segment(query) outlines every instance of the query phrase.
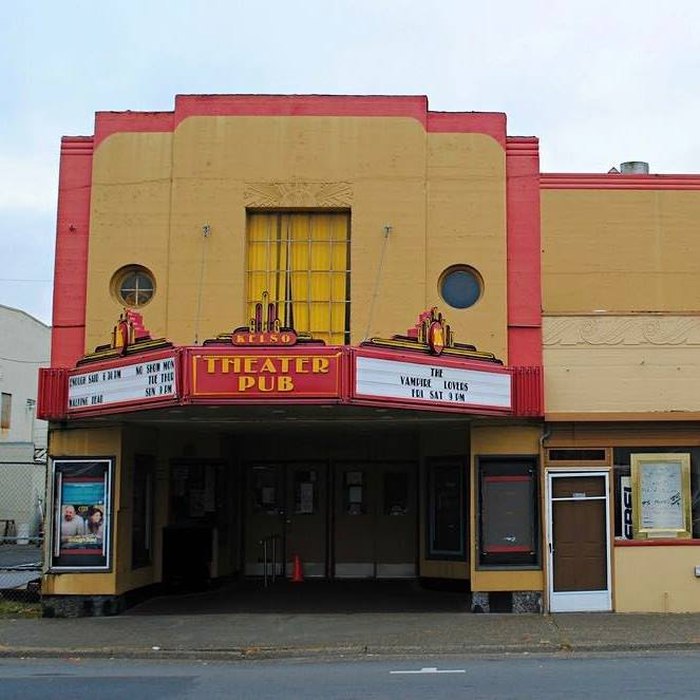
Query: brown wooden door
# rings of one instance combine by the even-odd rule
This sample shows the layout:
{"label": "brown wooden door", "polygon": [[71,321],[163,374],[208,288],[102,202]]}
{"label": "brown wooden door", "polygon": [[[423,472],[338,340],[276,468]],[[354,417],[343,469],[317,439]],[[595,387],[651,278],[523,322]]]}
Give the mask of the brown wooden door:
{"label": "brown wooden door", "polygon": [[[605,475],[578,476],[559,476],[552,479],[551,493],[552,611],[599,609],[588,605],[609,605],[603,601],[609,600],[608,543],[608,529],[606,479]],[[558,608],[557,601],[563,602],[563,607]]]}

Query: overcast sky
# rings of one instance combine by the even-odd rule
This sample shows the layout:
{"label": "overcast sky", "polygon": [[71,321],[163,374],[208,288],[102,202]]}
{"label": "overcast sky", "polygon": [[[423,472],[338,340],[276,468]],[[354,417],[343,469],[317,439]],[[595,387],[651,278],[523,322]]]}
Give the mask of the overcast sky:
{"label": "overcast sky", "polygon": [[92,135],[95,110],[172,110],[175,93],[240,93],[426,94],[432,110],[506,112],[509,135],[537,135],[540,139],[543,172],[605,172],[624,160],[648,160],[654,173],[700,172],[700,4],[695,0],[586,0],[582,1],[490,0],[296,0],[134,0],[77,2],[70,0],[5,0],[0,10],[0,303],[23,309],[50,324],[59,147],[61,135]]}

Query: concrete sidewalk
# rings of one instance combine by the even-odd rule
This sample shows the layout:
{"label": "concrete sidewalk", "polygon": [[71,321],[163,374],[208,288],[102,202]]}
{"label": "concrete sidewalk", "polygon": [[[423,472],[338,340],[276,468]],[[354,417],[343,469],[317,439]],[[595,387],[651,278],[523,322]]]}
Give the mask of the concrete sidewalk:
{"label": "concrete sidewalk", "polygon": [[625,614],[590,613],[547,615],[482,614],[427,612],[421,613],[283,614],[277,613],[231,613],[188,615],[139,614],[97,618],[0,620],[0,656],[79,656],[151,658],[259,658],[325,656],[538,653],[575,652],[700,650],[700,614]]}

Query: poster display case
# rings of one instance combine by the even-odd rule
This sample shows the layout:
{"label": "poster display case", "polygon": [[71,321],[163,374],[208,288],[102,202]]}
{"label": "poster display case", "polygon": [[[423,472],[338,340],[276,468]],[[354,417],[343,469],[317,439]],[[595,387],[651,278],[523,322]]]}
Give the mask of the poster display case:
{"label": "poster display case", "polygon": [[692,534],[690,470],[690,455],[686,453],[640,453],[631,455],[631,474],[633,501],[633,539],[672,538],[690,538]]}
{"label": "poster display case", "polygon": [[56,458],[52,463],[53,503],[53,521],[50,566],[51,571],[108,571],[111,567],[111,541],[112,519],[111,497],[114,462],[113,458]]}

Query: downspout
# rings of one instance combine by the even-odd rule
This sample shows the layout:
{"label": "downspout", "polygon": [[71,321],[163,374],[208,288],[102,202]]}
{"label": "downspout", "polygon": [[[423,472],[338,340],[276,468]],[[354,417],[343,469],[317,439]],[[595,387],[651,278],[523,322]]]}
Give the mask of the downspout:
{"label": "downspout", "polygon": [[549,614],[549,558],[551,544],[549,540],[548,521],[547,495],[546,484],[547,483],[545,465],[545,449],[544,444],[553,434],[545,422],[542,428],[542,433],[539,439],[540,465],[540,484],[541,502],[542,506],[540,511],[542,551],[544,555],[542,562],[543,580],[543,596],[542,601],[544,614]]}

